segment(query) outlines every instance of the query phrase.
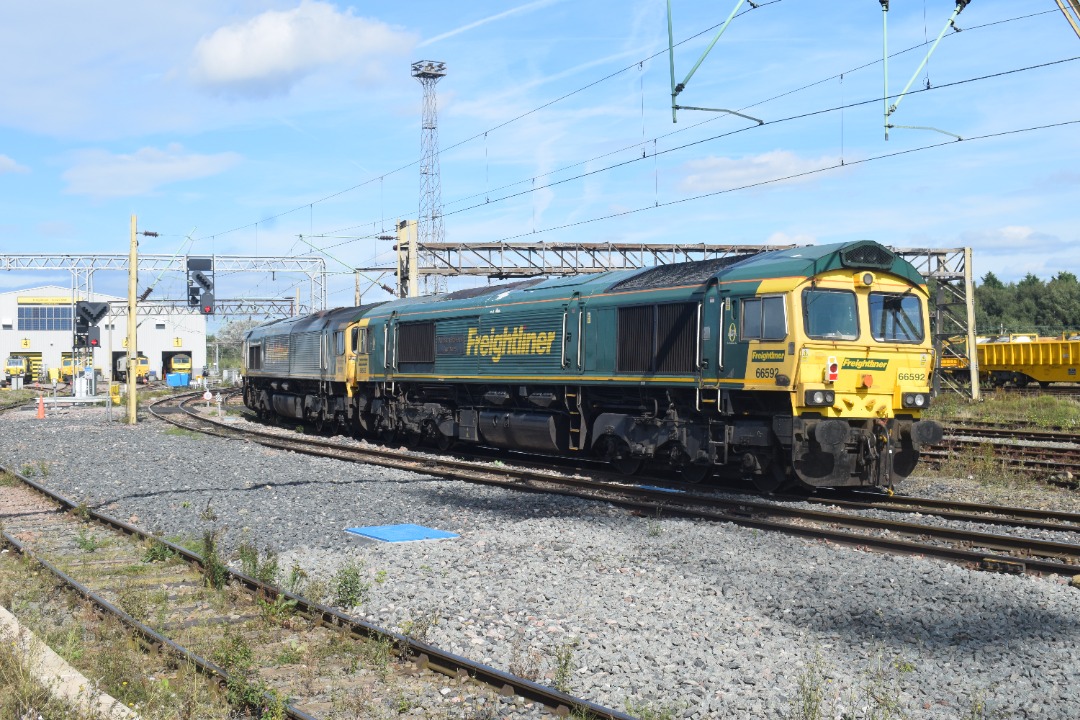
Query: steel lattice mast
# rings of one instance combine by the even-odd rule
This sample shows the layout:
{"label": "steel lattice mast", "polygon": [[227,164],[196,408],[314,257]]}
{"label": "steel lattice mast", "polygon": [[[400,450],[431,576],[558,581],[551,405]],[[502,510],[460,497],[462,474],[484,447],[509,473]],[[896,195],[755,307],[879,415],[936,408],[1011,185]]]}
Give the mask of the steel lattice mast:
{"label": "steel lattice mast", "polygon": [[444,231],[442,209],[437,114],[436,84],[446,73],[445,62],[424,60],[412,63],[411,74],[423,85],[423,99],[420,178],[421,182],[417,240],[419,245],[444,242]]}

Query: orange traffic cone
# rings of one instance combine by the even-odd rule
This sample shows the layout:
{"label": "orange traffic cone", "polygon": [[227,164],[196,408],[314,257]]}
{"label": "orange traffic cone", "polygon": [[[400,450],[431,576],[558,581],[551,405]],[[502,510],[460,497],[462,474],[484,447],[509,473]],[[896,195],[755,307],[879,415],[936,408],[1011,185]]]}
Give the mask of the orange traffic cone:
{"label": "orange traffic cone", "polygon": [[39,395],[37,407],[37,419],[45,419],[45,412],[44,401],[43,396]]}

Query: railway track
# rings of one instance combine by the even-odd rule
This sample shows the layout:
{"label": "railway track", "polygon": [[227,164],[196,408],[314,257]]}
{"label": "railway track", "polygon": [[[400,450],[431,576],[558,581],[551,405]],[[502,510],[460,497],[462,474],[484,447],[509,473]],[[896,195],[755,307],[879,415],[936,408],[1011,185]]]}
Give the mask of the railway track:
{"label": "railway track", "polygon": [[[205,540],[202,555],[146,534],[130,524],[79,506],[16,472],[1,469],[19,483],[5,487],[0,502],[3,541],[34,560],[87,599],[133,628],[150,648],[172,652],[214,678],[249,710],[304,720],[329,716],[342,697],[383,698],[426,698],[425,703],[438,703],[447,684],[456,685],[452,698],[445,698],[446,707],[484,717],[507,696],[524,701],[512,707],[517,718],[550,712],[584,718],[631,720],[630,716],[446,652],[414,638],[385,630],[227,567],[214,554],[212,539]],[[306,657],[300,647],[317,653],[317,658]]]}
{"label": "railway track", "polygon": [[[905,554],[933,556],[978,568],[1021,573],[1071,575],[1080,574],[1080,518],[1041,518],[1040,532],[1061,532],[1069,541],[1058,541],[861,515],[834,502],[835,509],[822,510],[769,501],[732,497],[681,486],[658,488],[627,483],[624,477],[592,470],[585,474],[572,474],[457,459],[445,456],[427,456],[348,441],[341,442],[283,432],[244,428],[204,416],[189,404],[183,412],[158,413],[164,419],[192,430],[238,438],[285,450],[392,467],[436,476],[536,492],[555,492],[613,503],[647,516],[665,515],[734,523],[751,528],[774,531],[862,548]],[[1031,517],[1012,524],[999,512],[999,523],[1017,528],[1036,522]],[[988,524],[986,518],[948,517],[948,521]],[[1012,509],[1016,517],[1023,509]],[[860,510],[887,509],[883,506]]]}
{"label": "railway track", "polygon": [[1011,427],[1005,425],[968,423],[946,427],[943,445],[922,450],[922,459],[932,466],[940,466],[957,456],[970,458],[977,457],[987,460],[993,460],[1014,471],[1034,472],[1057,483],[1075,487],[1080,479],[1080,434],[1062,429],[1039,430]]}

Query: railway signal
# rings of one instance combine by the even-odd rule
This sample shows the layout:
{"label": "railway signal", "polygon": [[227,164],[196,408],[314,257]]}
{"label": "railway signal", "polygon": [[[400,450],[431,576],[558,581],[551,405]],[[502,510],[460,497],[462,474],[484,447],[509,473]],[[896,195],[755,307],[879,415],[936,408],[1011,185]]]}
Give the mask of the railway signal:
{"label": "railway signal", "polygon": [[108,313],[109,305],[107,302],[96,302],[80,301],[76,303],[76,314],[77,322],[82,322],[89,326],[96,325]]}
{"label": "railway signal", "polygon": [[199,307],[202,314],[209,315],[214,313],[214,292],[213,262],[212,258],[187,258],[188,280],[188,306]]}
{"label": "railway signal", "polygon": [[100,320],[105,317],[109,310],[109,304],[105,302],[78,301],[75,308],[75,347],[82,348],[88,347],[93,348],[100,347],[100,329],[96,326]]}

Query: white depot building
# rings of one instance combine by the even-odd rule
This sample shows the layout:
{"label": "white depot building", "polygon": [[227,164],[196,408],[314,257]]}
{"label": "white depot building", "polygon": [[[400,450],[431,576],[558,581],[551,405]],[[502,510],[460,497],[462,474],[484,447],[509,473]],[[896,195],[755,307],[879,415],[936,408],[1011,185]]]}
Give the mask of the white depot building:
{"label": "white depot building", "polygon": [[[85,297],[73,298],[72,288],[52,285],[0,293],[0,362],[12,357],[27,357],[35,379],[46,381],[52,379],[65,360],[74,357],[78,366],[91,354],[96,376],[108,381],[116,374],[117,360],[127,356],[127,299],[95,293]],[[192,375],[200,375],[206,363],[206,318],[197,308],[166,306],[149,302],[139,306],[137,313],[137,354],[148,357],[150,371],[159,379],[172,369],[171,364],[176,355],[190,356]],[[93,349],[73,348],[75,300],[109,303],[109,311],[100,321],[100,347]]]}

